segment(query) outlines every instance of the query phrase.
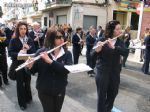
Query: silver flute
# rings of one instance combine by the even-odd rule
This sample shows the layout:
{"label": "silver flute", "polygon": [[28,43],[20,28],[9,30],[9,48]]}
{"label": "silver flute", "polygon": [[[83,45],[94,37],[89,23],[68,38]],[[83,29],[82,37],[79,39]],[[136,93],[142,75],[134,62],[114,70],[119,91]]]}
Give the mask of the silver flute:
{"label": "silver flute", "polygon": [[[19,69],[20,70],[28,65],[41,58],[41,55],[39,55],[35,57],[30,61],[28,63],[27,61],[19,66],[15,69],[16,73]],[[58,46],[48,51],[47,50],[47,54],[48,54],[59,48],[68,43],[67,41]]]}
{"label": "silver flute", "polygon": [[[111,39],[111,41],[112,41],[124,35],[123,34],[123,33]],[[93,49],[95,49],[99,47],[101,45],[96,45],[98,46],[94,46]],[[103,45],[107,43],[108,40],[105,40],[103,43],[102,41]]]}

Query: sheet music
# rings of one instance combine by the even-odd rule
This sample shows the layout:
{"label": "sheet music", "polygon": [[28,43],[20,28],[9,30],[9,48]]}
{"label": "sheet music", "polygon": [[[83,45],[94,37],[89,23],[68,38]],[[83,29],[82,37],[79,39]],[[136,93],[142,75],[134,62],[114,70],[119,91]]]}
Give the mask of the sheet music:
{"label": "sheet music", "polygon": [[17,57],[17,60],[27,60],[29,56],[30,57],[34,57],[35,54],[29,54],[19,53]]}
{"label": "sheet music", "polygon": [[73,73],[86,72],[92,70],[92,68],[87,65],[83,63],[79,63],[81,64],[71,65],[67,65],[63,66],[69,71],[71,72],[69,73]]}
{"label": "sheet music", "polygon": [[147,47],[144,45],[140,46],[129,46],[129,48],[138,49],[145,49]]}
{"label": "sheet music", "polygon": [[25,56],[29,56],[33,57],[35,54],[27,54],[19,53],[18,56],[23,56],[21,57]]}

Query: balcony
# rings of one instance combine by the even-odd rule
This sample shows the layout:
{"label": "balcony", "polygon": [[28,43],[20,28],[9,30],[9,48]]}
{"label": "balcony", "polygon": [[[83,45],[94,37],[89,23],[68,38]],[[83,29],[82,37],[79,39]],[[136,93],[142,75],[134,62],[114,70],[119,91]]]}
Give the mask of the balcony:
{"label": "balcony", "polygon": [[72,3],[78,3],[76,4],[80,3],[79,4],[92,5],[103,6],[108,4],[109,2],[109,0],[72,0]]}
{"label": "balcony", "polygon": [[64,6],[71,6],[72,0],[52,0],[52,2],[48,1],[50,2],[46,3],[46,7],[51,7]]}

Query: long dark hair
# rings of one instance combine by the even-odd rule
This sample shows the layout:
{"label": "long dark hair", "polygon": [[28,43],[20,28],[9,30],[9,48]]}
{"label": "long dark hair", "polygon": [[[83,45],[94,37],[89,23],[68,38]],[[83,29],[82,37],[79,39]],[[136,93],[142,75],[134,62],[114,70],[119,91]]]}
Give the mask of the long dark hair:
{"label": "long dark hair", "polygon": [[[51,27],[47,30],[46,35],[44,42],[44,47],[46,48],[50,48],[50,49],[54,48],[55,44],[55,40],[57,36],[57,32],[60,32],[64,37],[64,31],[62,29],[58,28],[57,28],[54,26]],[[67,49],[66,45],[65,44],[64,46],[63,46],[66,51]]]}
{"label": "long dark hair", "polygon": [[15,30],[15,37],[18,38],[19,38],[20,34],[19,29],[20,26],[25,25],[26,27],[26,36],[28,37],[29,36],[28,29],[28,24],[25,22],[22,21],[18,22],[18,23]]}
{"label": "long dark hair", "polygon": [[109,21],[106,25],[105,32],[104,34],[106,39],[111,38],[113,38],[114,28],[115,30],[116,25],[120,24],[120,22],[116,20],[111,20],[113,21]]}

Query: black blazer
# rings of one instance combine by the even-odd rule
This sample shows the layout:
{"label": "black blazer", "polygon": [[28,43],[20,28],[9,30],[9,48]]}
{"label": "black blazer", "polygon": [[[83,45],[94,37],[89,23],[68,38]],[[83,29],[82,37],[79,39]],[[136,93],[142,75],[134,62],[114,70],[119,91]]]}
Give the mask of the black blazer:
{"label": "black blazer", "polygon": [[[65,88],[66,88],[68,75],[66,75],[70,72],[63,66],[66,65],[71,65],[72,63],[72,57],[71,52],[67,51],[66,51],[64,55],[59,58],[55,61],[52,62],[52,64],[49,64],[44,61],[41,59],[37,60],[34,64],[30,71],[33,74],[38,73],[37,84],[36,82],[36,87],[38,91],[43,93],[45,94],[49,94],[54,95],[58,94],[62,92],[64,92]],[[45,48],[41,48],[43,49],[38,50],[36,54],[38,55],[41,52],[49,50]],[[49,57],[51,58],[50,54]]]}
{"label": "black blazer", "polygon": [[[122,56],[126,55],[127,51],[127,49],[126,49],[123,41],[118,38],[115,44],[115,49],[113,49],[109,48],[107,44],[104,45],[102,49],[99,53],[97,53],[94,51],[91,53],[92,57],[92,58],[96,58],[97,56],[97,60],[96,65],[97,69],[106,75],[110,74],[119,75],[121,70],[121,54]],[[104,39],[103,37],[101,41],[105,41],[105,37]],[[100,75],[99,73],[98,75]]]}
{"label": "black blazer", "polygon": [[[34,32],[33,29],[30,33],[29,31],[29,35],[33,40],[35,45],[36,50],[40,48],[41,45],[42,48],[44,41],[45,36],[44,32],[40,31],[39,32],[39,33],[43,33],[43,36],[39,38],[39,42],[40,42],[39,44],[36,40],[35,42],[34,40],[36,37]],[[40,46],[38,45],[40,44]]]}
{"label": "black blazer", "polygon": [[81,48],[81,44],[77,43],[80,42],[80,38],[78,36],[76,32],[73,36],[72,40],[73,48],[74,49],[78,49],[80,52]]}
{"label": "black blazer", "polygon": [[150,57],[150,35],[149,35],[145,37],[144,41],[145,47],[146,45],[145,54],[146,56]]}
{"label": "black blazer", "polygon": [[[7,39],[6,37],[6,40],[1,42],[0,43],[0,53],[1,55],[6,53],[6,49],[5,49],[7,45],[6,41]],[[5,34],[1,33],[0,36],[1,37],[5,37]]]}
{"label": "black blazer", "polygon": [[[97,38],[98,38],[98,39],[103,37],[104,32],[103,28],[100,33]],[[99,31],[98,30],[96,34],[98,34]]]}
{"label": "black blazer", "polygon": [[87,52],[90,52],[92,49],[96,41],[96,38],[91,36],[90,33],[88,36],[87,34],[86,40],[86,44]]}
{"label": "black blazer", "polygon": [[[16,61],[17,59],[18,54],[20,50],[21,50],[23,46],[19,38],[12,38],[10,41],[9,47],[8,50],[9,56],[11,57],[12,61]],[[30,49],[26,52],[29,54],[31,54],[35,52],[35,47],[33,42],[31,38],[28,37],[28,42],[27,43],[30,47]]]}

